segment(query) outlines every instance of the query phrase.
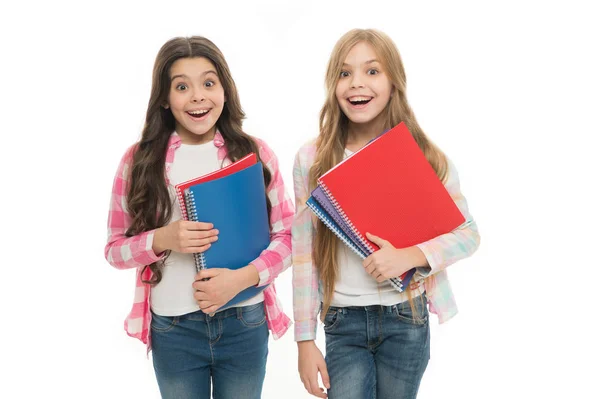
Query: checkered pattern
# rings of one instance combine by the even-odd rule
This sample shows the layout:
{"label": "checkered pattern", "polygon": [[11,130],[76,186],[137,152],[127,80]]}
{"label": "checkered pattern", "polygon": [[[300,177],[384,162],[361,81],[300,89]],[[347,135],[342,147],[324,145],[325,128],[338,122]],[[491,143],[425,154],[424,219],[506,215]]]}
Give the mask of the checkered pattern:
{"label": "checkered pattern", "polygon": [[[129,177],[129,169],[136,146],[134,145],[126,152],[121,161],[114,180],[108,220],[108,241],[105,248],[105,256],[108,262],[117,269],[137,268],[137,275],[133,307],[125,322],[125,329],[128,335],[139,339],[151,348],[149,329],[151,318],[149,301],[150,287],[141,282],[142,278],[147,279],[151,278],[151,272],[148,268],[145,275],[140,277],[143,267],[161,259],[152,249],[154,230],[131,237],[126,237],[125,233],[131,222],[126,206],[127,185]],[[291,320],[285,315],[278,299],[273,281],[282,272],[291,265],[291,235],[290,231],[294,213],[293,203],[286,193],[275,153],[261,140],[254,138],[258,144],[261,158],[271,172],[272,180],[267,190],[272,206],[270,217],[272,228],[270,246],[252,263],[258,269],[260,286],[271,284],[264,291],[264,303],[268,326],[275,340],[281,337],[291,325]],[[170,139],[166,157],[166,166],[167,176],[173,161],[176,149],[181,145],[181,138],[174,132]],[[217,132],[213,141],[218,150],[218,157],[224,166],[231,163],[227,156],[227,151],[221,134]]]}
{"label": "checkered pattern", "polygon": [[[315,139],[300,148],[296,156],[293,171],[296,211],[292,228],[293,289],[295,334],[295,341],[312,340],[316,339],[316,330],[321,298],[319,291],[318,271],[312,260],[312,239],[316,221],[306,204],[309,196],[309,171],[314,161],[316,152]],[[474,253],[479,245],[479,235],[476,223],[470,215],[465,197],[461,193],[457,170],[449,161],[449,174],[445,186],[465,218],[465,222],[453,231],[417,245],[424,253],[432,270],[424,275],[420,269],[418,279],[425,278],[425,287],[431,312],[437,314],[440,323],[447,321],[457,313],[457,308],[445,268],[459,260],[467,257]]]}

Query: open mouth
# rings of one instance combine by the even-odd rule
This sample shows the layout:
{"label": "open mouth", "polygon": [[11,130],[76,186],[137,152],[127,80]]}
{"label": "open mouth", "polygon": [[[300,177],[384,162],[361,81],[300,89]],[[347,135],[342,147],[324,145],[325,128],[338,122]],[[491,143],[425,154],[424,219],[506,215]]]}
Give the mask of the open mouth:
{"label": "open mouth", "polygon": [[348,101],[354,106],[359,106],[368,104],[372,99],[372,97],[367,97],[359,96],[361,97],[355,96],[357,97],[352,97],[348,98]]}
{"label": "open mouth", "polygon": [[193,111],[189,111],[185,112],[193,119],[196,120],[200,120],[204,118],[210,111],[211,110],[195,110]]}

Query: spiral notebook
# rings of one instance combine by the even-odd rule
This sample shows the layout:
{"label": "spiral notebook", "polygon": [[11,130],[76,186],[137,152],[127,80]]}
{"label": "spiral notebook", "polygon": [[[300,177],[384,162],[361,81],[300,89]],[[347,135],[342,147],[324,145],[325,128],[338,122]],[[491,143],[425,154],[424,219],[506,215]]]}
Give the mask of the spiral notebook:
{"label": "spiral notebook", "polygon": [[[219,239],[213,243],[208,250],[198,255],[196,267],[200,269],[209,268],[226,268],[235,270],[246,266],[256,259],[270,245],[270,225],[268,216],[262,163],[257,163],[226,176],[186,188],[184,193],[189,219],[193,221],[211,222],[219,231]],[[267,286],[259,287],[252,286],[242,291],[224,306],[227,307],[251,298],[261,292]]]}
{"label": "spiral notebook", "polygon": [[256,163],[257,159],[255,153],[251,153],[237,161],[215,171],[179,184],[175,185],[175,189],[183,220],[188,220],[184,193],[186,189],[194,185],[214,180],[239,171]]}
{"label": "spiral notebook", "polygon": [[[311,195],[306,203],[309,208],[317,217],[321,221],[348,247],[362,259],[366,258],[369,255],[361,249],[361,247],[354,242],[342,227],[344,223],[338,224],[334,218],[328,212],[325,208],[321,206],[319,202],[315,197]],[[391,278],[389,280],[393,287],[402,292],[409,283],[416,270],[412,269],[399,278]]]}
{"label": "spiral notebook", "polygon": [[318,183],[334,207],[363,246],[369,249],[369,253],[378,250],[376,246],[366,238],[366,231],[389,241],[397,248],[409,247],[429,240],[453,230],[466,221],[462,214],[413,138],[406,125],[402,122],[345,159],[318,179]]}
{"label": "spiral notebook", "polygon": [[324,212],[328,214],[338,227],[342,229],[346,236],[364,253],[366,258],[370,252],[369,248],[365,247],[358,236],[353,231],[333,205],[329,200],[322,187],[318,186],[312,191],[311,195],[319,204]]}

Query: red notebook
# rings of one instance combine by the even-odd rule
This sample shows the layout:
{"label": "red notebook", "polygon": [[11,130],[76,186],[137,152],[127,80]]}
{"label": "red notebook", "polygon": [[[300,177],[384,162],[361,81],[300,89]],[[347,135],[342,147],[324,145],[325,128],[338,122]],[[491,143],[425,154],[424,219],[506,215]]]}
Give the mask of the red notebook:
{"label": "red notebook", "polygon": [[198,184],[211,181],[235,173],[255,164],[257,161],[255,153],[251,153],[237,161],[218,170],[182,183],[175,185],[175,188],[182,215],[183,220],[189,220],[185,204],[185,190],[190,187]]}
{"label": "red notebook", "polygon": [[465,219],[403,122],[377,138],[341,162],[318,179],[318,184],[323,188],[330,200],[353,231],[365,245],[373,251],[378,249],[376,245],[366,239],[366,231],[390,242],[397,248],[409,247],[426,241],[451,231],[462,224]]}

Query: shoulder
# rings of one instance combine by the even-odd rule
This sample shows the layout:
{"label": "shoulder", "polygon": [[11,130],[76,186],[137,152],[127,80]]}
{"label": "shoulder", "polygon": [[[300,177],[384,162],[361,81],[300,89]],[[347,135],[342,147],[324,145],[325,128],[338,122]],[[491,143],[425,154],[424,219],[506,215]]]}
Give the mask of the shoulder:
{"label": "shoulder", "polygon": [[268,163],[271,159],[276,157],[274,152],[273,151],[264,140],[254,136],[250,136],[255,142],[256,143],[258,147],[259,153],[264,162]]}
{"label": "shoulder", "polygon": [[139,146],[139,142],[137,142],[132,145],[128,147],[121,158],[119,165],[119,172],[117,173],[121,174],[126,173],[130,167],[133,163],[133,159],[136,152]]}
{"label": "shoulder", "polygon": [[447,164],[447,168],[446,177],[444,181],[445,186],[449,192],[455,190],[460,189],[459,175],[456,166],[452,160],[445,154]]}
{"label": "shoulder", "polygon": [[302,167],[309,168],[313,163],[315,158],[317,147],[316,145],[317,139],[316,137],[306,142],[300,147],[296,153],[295,160],[295,167]]}
{"label": "shoulder", "polygon": [[261,139],[254,136],[249,136],[254,140],[258,147],[260,157],[263,163],[273,172],[278,168],[278,160],[276,155],[274,152],[265,141]]}

